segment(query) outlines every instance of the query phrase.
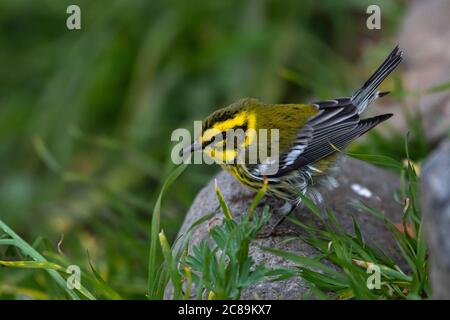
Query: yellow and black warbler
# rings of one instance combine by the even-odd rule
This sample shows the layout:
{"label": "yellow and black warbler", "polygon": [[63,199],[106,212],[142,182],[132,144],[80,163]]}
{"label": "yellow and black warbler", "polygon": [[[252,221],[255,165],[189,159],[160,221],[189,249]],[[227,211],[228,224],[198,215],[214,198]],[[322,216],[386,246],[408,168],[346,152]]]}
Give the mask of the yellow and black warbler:
{"label": "yellow and black warbler", "polygon": [[[390,118],[393,114],[385,114],[361,120],[360,115],[372,101],[388,93],[376,91],[380,84],[398,65],[402,59],[402,53],[397,46],[366,82],[352,96],[333,99],[306,104],[267,104],[251,98],[242,99],[209,115],[203,122],[201,136],[182,153],[190,153],[197,150],[201,150],[220,162],[223,168],[228,171],[243,184],[253,189],[258,189],[262,187],[264,179],[268,180],[267,194],[283,199],[294,206],[301,203],[300,193],[319,201],[321,197],[313,187],[321,182],[334,184],[335,180],[328,174],[336,159],[337,154],[351,142],[380,123]],[[257,162],[237,161],[240,153],[247,151],[256,143],[257,149],[262,147],[262,139],[257,139],[250,132],[260,132],[261,129],[278,129],[277,146],[279,150],[276,161],[271,156],[263,157],[257,156]],[[245,136],[240,144],[230,140],[224,135],[233,130],[241,130]],[[268,163],[276,165],[276,170],[270,174],[263,173]],[[263,147],[271,148],[267,138]]]}

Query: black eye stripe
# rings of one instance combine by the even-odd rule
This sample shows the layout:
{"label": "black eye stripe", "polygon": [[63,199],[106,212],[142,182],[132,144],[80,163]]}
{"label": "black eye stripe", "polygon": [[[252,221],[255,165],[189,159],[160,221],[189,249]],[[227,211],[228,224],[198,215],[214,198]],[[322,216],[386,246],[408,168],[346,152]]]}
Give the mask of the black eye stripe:
{"label": "black eye stripe", "polygon": [[233,128],[231,129],[236,130],[242,129],[244,132],[247,131],[248,127],[248,123],[246,121],[244,124]]}
{"label": "black eye stripe", "polygon": [[[225,131],[222,132],[212,137],[211,138],[211,139],[207,141],[203,141],[202,144],[202,148],[206,147],[208,145],[214,141],[218,140],[217,142],[225,139],[226,133]],[[221,138],[220,140],[216,139],[220,137]]]}
{"label": "black eye stripe", "polygon": [[210,140],[202,142],[202,148],[206,147],[208,145],[214,141],[215,141],[220,137],[221,139],[217,141],[225,140],[226,139],[226,135],[229,130],[242,130],[245,132],[247,131],[248,127],[248,123],[246,122],[242,125],[231,128],[216,135],[211,138]]}

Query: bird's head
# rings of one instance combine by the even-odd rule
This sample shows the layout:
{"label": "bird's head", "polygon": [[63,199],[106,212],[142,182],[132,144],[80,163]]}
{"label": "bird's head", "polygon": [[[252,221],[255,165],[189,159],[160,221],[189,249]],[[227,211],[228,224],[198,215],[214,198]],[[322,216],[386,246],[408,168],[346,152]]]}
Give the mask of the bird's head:
{"label": "bird's head", "polygon": [[240,151],[248,147],[253,141],[256,134],[256,108],[259,103],[256,99],[242,99],[224,108],[218,110],[209,115],[202,123],[202,130],[201,134],[192,145],[183,150],[183,154],[201,150],[218,163],[233,163],[237,158]]}

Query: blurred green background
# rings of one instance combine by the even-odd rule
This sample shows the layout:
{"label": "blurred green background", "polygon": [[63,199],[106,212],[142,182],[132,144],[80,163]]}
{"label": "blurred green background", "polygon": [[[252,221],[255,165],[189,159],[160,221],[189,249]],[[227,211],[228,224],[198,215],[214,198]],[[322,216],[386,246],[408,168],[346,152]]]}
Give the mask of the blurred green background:
{"label": "blurred green background", "polygon": [[[50,0],[1,0],[0,8],[0,217],[29,242],[44,238],[49,250],[58,250],[69,262],[88,268],[88,252],[92,263],[107,282],[125,298],[145,298],[147,262],[151,211],[162,183],[173,166],[170,160],[171,147],[170,134],[176,128],[184,127],[193,130],[192,121],[201,119],[213,110],[243,97],[255,97],[267,102],[297,102],[348,95],[362,83],[395,44],[395,33],[402,21],[404,2],[367,0],[325,1],[226,0],[180,1],[149,0],[82,1]],[[196,193],[219,168],[210,166],[192,166],[174,186],[164,202],[162,226],[169,237],[174,238]],[[25,288],[32,288],[51,297],[59,297],[44,272],[0,268],[0,298],[14,297]],[[366,7],[377,3],[382,9],[382,30],[366,29]],[[81,30],[68,30],[66,9],[72,3],[81,7]],[[0,258],[7,260],[17,258],[17,251],[0,249]]]}

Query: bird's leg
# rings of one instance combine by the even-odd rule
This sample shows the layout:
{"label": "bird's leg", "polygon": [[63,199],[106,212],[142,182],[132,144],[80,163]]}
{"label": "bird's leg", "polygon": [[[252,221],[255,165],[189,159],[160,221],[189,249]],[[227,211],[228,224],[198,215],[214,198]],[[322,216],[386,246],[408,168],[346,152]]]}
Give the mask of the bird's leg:
{"label": "bird's leg", "polygon": [[297,206],[287,201],[286,201],[284,205],[280,208],[279,213],[281,214],[281,218],[278,219],[275,224],[270,227],[269,231],[266,232],[257,237],[260,238],[267,238],[276,235],[275,230],[296,208]]}
{"label": "bird's leg", "polygon": [[296,206],[291,203],[286,201],[280,211],[281,216],[272,227],[271,229],[271,233],[295,210]]}

